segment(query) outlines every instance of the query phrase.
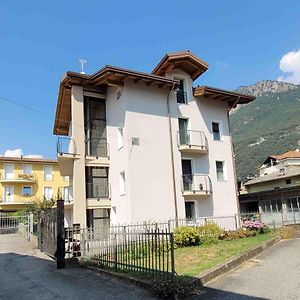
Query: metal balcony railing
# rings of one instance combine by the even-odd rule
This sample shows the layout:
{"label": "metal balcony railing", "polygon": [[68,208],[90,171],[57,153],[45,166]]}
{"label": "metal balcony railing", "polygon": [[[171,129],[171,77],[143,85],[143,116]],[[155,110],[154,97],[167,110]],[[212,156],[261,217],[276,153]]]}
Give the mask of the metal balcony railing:
{"label": "metal balcony railing", "polygon": [[64,200],[64,201],[69,203],[73,201],[73,187],[71,186],[66,186],[64,187],[59,187],[58,190],[58,199],[60,199]]}
{"label": "metal balcony railing", "polygon": [[76,146],[75,142],[72,138],[68,137],[58,137],[57,144],[57,153],[60,154],[73,154],[73,155],[77,153],[76,150]]}
{"label": "metal balcony railing", "polygon": [[198,147],[204,150],[208,150],[208,142],[206,137],[203,131],[189,130],[178,130],[177,135],[177,140],[178,146],[183,146],[185,145],[189,147]]}
{"label": "metal balcony railing", "polygon": [[24,174],[23,172],[14,172],[13,174],[11,173],[6,174],[5,172],[1,173],[0,174],[0,180],[3,181],[10,181],[31,182],[35,182],[37,181],[37,177],[35,173]]}
{"label": "metal balcony railing", "polygon": [[110,198],[110,186],[108,182],[108,178],[98,178],[98,182],[96,183],[86,183],[86,197],[89,198]]}
{"label": "metal balcony railing", "polygon": [[208,175],[196,174],[190,174],[186,175],[182,175],[182,191],[183,193],[202,194],[211,194],[212,192],[212,186],[210,177]]}
{"label": "metal balcony railing", "polygon": [[176,94],[177,99],[177,103],[187,103],[187,93],[183,91],[177,91]]}
{"label": "metal balcony railing", "polygon": [[86,155],[98,157],[109,157],[109,153],[108,149],[109,149],[108,145],[107,140],[106,138],[89,138],[85,141],[86,147]]}

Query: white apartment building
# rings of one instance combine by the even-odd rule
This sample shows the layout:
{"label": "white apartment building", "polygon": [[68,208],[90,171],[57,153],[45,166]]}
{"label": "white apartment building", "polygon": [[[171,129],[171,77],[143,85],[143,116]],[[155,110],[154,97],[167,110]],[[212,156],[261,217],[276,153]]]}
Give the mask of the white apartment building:
{"label": "white apartment building", "polygon": [[111,66],[106,66],[92,75],[68,72],[63,77],[60,84],[54,128],[54,134],[60,135],[58,143],[58,158],[61,175],[70,177],[72,195],[68,198],[71,202],[66,209],[67,223],[85,226],[101,226],[108,222],[121,223],[164,220],[180,218],[196,218],[201,216],[230,215],[237,213],[238,207],[232,146],[229,124],[229,110],[239,104],[250,103],[255,97],[204,86],[193,87],[193,82],[208,69],[208,64],[188,51],[166,54],[150,74]]}

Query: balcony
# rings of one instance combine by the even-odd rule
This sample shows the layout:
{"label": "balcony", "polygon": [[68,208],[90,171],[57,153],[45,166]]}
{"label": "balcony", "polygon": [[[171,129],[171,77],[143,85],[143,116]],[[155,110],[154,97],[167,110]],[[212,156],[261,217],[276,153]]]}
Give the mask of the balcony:
{"label": "balcony", "polygon": [[57,144],[57,155],[60,172],[62,176],[68,176],[72,175],[73,169],[73,162],[76,157],[78,157],[75,141],[71,138],[67,137],[58,137]]}
{"label": "balcony", "polygon": [[212,195],[212,186],[210,178],[208,175],[196,174],[190,174],[186,175],[182,175],[182,193],[184,197],[193,197],[191,198],[197,197],[208,196]]}
{"label": "balcony", "polygon": [[178,150],[184,153],[193,153],[204,154],[208,153],[208,144],[207,139],[203,131],[187,130],[178,130],[177,135]]}
{"label": "balcony", "polygon": [[12,174],[10,174],[0,173],[0,182],[3,183],[20,183],[33,184],[37,182],[37,178],[35,173],[33,173],[25,174],[21,172],[17,173],[16,172]]}
{"label": "balcony", "polygon": [[89,138],[85,141],[86,155],[87,166],[89,163],[94,165],[97,164],[104,166],[108,166],[109,164],[109,149],[108,145],[107,140],[106,138]]}
{"label": "balcony", "polygon": [[64,200],[65,204],[68,204],[73,202],[73,187],[71,186],[66,186],[64,187],[59,187],[58,190],[58,199],[60,199]]}
{"label": "balcony", "polygon": [[98,182],[96,183],[86,183],[86,187],[87,207],[90,208],[111,208],[110,193],[110,186],[108,182],[108,178],[98,178]]}

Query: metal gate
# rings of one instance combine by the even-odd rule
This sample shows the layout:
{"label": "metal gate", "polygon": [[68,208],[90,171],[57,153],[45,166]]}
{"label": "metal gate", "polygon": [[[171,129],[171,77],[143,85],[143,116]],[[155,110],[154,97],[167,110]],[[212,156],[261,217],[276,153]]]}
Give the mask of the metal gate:
{"label": "metal gate", "polygon": [[0,234],[7,234],[18,233],[16,232],[23,234],[26,239],[31,240],[33,233],[33,216],[32,214],[28,214],[20,215],[13,213],[0,213]]}
{"label": "metal gate", "polygon": [[38,215],[38,247],[41,251],[45,253],[57,261],[57,268],[64,268],[65,262],[64,258],[65,254],[64,226],[64,200],[57,200],[57,207],[41,211]]}

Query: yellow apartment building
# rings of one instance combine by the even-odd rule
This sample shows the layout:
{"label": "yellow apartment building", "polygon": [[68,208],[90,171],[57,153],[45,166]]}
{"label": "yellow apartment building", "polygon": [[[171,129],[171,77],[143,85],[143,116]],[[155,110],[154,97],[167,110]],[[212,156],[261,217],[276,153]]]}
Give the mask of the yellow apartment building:
{"label": "yellow apartment building", "polygon": [[[28,204],[32,204],[44,198],[48,200],[56,199],[59,188],[65,194],[69,192],[69,181],[68,177],[62,177],[60,174],[57,160],[20,157],[0,157],[0,212],[13,212],[22,209]],[[66,198],[70,200],[69,197],[64,197]]]}

